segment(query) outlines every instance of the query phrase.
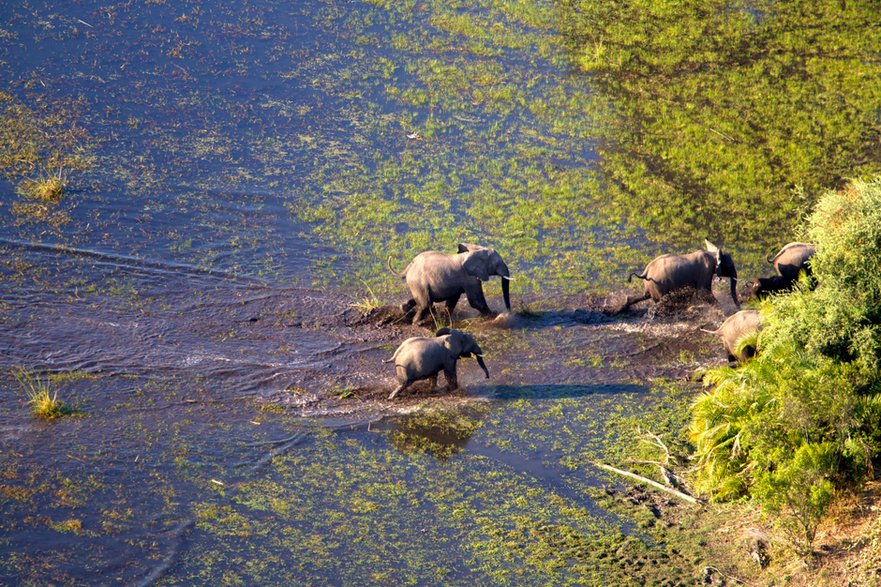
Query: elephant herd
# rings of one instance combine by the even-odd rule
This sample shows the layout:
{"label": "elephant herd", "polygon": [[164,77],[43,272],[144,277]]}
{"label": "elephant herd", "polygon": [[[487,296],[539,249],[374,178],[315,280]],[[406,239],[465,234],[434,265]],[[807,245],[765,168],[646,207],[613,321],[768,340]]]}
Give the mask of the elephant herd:
{"label": "elephant herd", "polygon": [[[485,316],[492,314],[483,293],[482,282],[493,276],[500,276],[505,307],[510,312],[509,282],[512,278],[509,269],[498,252],[490,248],[472,244],[459,244],[457,253],[452,255],[431,251],[420,253],[400,274],[391,268],[391,255],[386,263],[390,272],[406,282],[411,297],[401,308],[405,314],[414,311],[413,323],[417,324],[426,318],[434,303],[445,302],[450,317],[463,293],[471,306]],[[705,241],[705,249],[682,255],[664,254],[652,260],[641,274],[631,273],[628,282],[634,277],[644,280],[644,294],[627,298],[620,311],[649,298],[656,302],[671,292],[687,288],[710,293],[714,277],[729,278],[731,298],[739,308],[737,294],[737,271],[731,255],[709,241]],[[389,396],[390,400],[418,380],[430,379],[432,391],[436,386],[438,374],[443,370],[447,383],[447,390],[457,389],[456,365],[459,358],[474,356],[488,379],[490,374],[483,360],[483,352],[472,335],[459,330],[442,328],[431,337],[415,337],[405,340],[385,363],[394,363],[396,377],[399,384]],[[773,257],[768,258],[776,274],[769,277],[761,277],[747,286],[750,296],[756,298],[791,289],[802,270],[810,276],[810,260],[817,249],[809,243],[794,242],[786,245]],[[745,360],[755,354],[755,347],[737,348],[738,341],[744,336],[761,328],[760,315],[757,310],[741,310],[726,319],[716,331],[704,330],[720,337],[727,352],[729,361]]]}

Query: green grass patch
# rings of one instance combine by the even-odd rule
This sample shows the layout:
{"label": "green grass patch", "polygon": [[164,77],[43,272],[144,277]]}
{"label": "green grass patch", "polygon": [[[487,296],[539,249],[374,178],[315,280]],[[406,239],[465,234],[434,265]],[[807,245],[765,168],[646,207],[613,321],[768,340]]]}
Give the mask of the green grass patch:
{"label": "green grass patch", "polygon": [[25,392],[27,404],[31,406],[32,413],[36,416],[45,419],[50,420],[69,415],[80,413],[77,409],[58,399],[58,390],[54,389],[49,378],[41,378],[38,374],[30,372],[22,368],[17,368],[11,372]]}

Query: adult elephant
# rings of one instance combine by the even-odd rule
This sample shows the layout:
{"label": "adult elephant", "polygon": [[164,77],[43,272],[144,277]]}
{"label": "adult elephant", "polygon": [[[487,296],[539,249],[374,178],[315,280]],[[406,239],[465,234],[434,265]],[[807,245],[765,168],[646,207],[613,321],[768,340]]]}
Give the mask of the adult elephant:
{"label": "adult elephant", "polygon": [[737,275],[736,268],[730,254],[726,253],[709,241],[705,240],[706,251],[697,251],[683,255],[664,254],[656,258],[649,263],[642,274],[631,273],[628,280],[637,277],[644,280],[644,293],[640,296],[628,297],[622,309],[626,308],[633,304],[650,298],[656,302],[672,291],[688,287],[700,290],[712,291],[713,276],[728,277],[730,281],[730,293],[735,305],[739,306],[736,289]]}
{"label": "adult elephant", "polygon": [[799,242],[787,243],[774,257],[768,257],[766,260],[773,265],[777,274],[790,282],[797,281],[800,271],[804,270],[807,275],[811,276],[810,260],[816,252],[816,248],[814,244]]}
{"label": "adult elephant", "polygon": [[391,273],[405,280],[412,298],[401,307],[406,313],[415,306],[417,310],[412,323],[417,324],[428,314],[432,305],[437,302],[446,302],[447,309],[451,316],[462,294],[466,296],[470,305],[484,315],[492,314],[487,304],[482,288],[482,282],[495,275],[500,276],[505,307],[510,311],[509,282],[511,278],[508,267],[500,255],[494,249],[472,244],[460,243],[456,254],[451,255],[434,251],[420,252],[401,273],[396,273],[391,266],[391,255],[386,262]]}

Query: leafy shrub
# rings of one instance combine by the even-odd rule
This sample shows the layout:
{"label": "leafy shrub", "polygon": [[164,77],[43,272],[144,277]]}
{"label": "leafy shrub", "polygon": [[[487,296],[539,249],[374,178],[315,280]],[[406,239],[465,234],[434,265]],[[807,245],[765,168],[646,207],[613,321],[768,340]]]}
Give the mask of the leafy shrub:
{"label": "leafy shrub", "polygon": [[881,253],[881,178],[870,182],[852,181],[845,189],[824,194],[806,223],[805,236],[818,247],[811,266],[818,285],[813,290],[803,284],[791,294],[773,297],[761,306],[764,327],[759,337],[760,355],[739,370],[725,367],[708,371],[704,382],[712,388],[695,402],[690,430],[698,462],[696,486],[717,500],[749,495],[774,512],[786,513],[782,525],[789,531],[799,551],[807,554],[822,515],[832,499],[836,485],[859,482],[871,468],[871,461],[881,446],[881,271],[877,270]]}

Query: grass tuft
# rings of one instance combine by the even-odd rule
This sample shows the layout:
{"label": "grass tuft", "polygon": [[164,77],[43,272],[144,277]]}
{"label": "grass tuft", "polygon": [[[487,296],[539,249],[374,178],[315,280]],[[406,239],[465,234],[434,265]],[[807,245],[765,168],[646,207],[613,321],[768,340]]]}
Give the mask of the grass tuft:
{"label": "grass tuft", "polygon": [[57,203],[61,198],[66,187],[66,181],[60,176],[51,176],[39,179],[30,179],[24,180],[21,184],[21,191],[29,198],[49,203]]}
{"label": "grass tuft", "polygon": [[370,286],[366,282],[362,281],[367,291],[366,295],[358,301],[348,305],[358,310],[361,314],[365,315],[376,309],[380,308],[382,304]]}
{"label": "grass tuft", "polygon": [[57,389],[53,392],[49,378],[42,379],[38,374],[30,372],[23,368],[15,368],[12,373],[25,391],[27,398],[27,403],[31,405],[32,411],[35,416],[50,420],[77,412],[57,398]]}

